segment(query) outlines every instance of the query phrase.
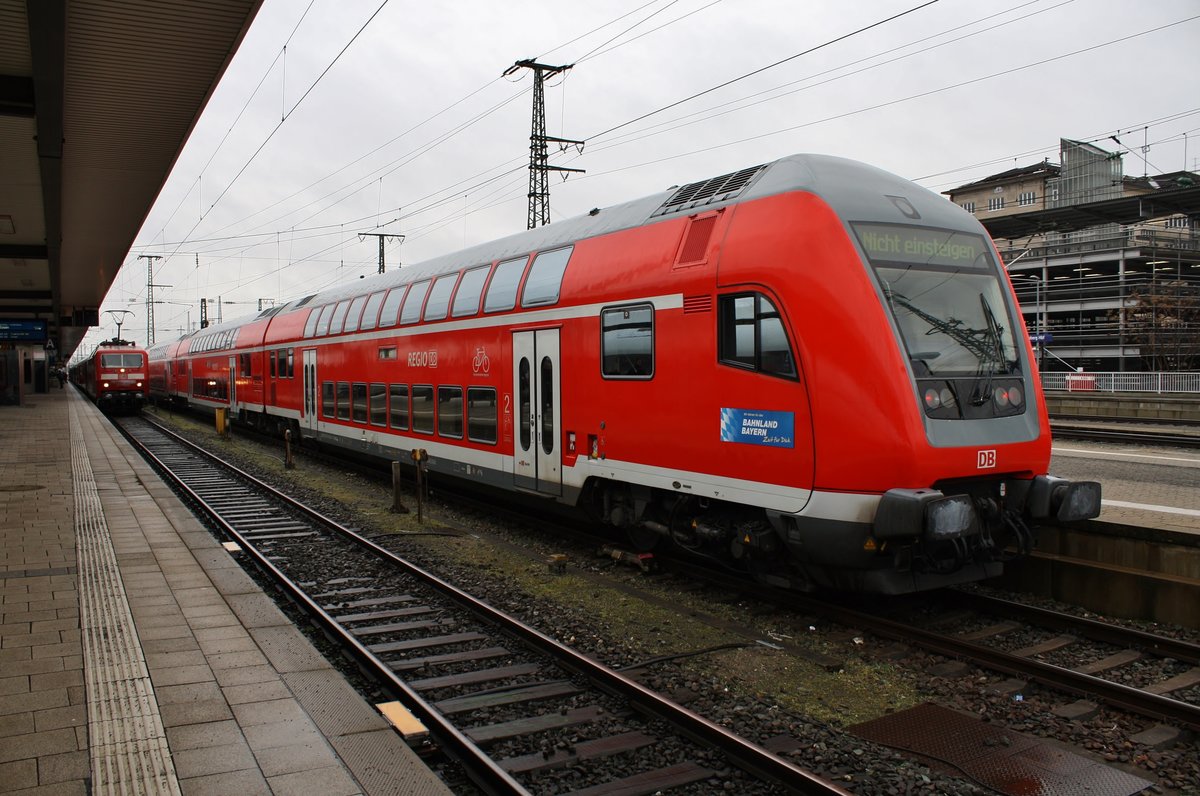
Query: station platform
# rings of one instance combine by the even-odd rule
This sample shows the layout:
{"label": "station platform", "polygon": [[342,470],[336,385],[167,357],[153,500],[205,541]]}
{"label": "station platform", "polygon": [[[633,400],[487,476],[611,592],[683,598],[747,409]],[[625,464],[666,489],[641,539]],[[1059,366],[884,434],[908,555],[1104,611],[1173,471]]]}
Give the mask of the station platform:
{"label": "station platform", "polygon": [[82,394],[70,387],[30,396],[22,406],[0,406],[0,716],[0,792],[18,794],[289,794],[445,794],[450,792],[382,718],[320,654]]}

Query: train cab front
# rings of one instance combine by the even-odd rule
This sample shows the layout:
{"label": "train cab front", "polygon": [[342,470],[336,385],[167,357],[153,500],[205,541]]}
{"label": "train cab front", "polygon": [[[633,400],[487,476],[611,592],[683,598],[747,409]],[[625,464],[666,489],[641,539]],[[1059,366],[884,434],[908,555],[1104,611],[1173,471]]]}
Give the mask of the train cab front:
{"label": "train cab front", "polygon": [[1073,482],[1045,474],[1051,457],[1048,421],[1037,383],[1038,377],[1017,305],[989,241],[979,231],[870,223],[852,225],[906,362],[912,398],[902,402],[916,411],[907,424],[910,449],[907,474],[921,487],[887,489],[880,498],[865,545],[892,551],[893,568],[923,578],[922,588],[997,575],[1006,559],[1029,552],[1035,544],[1033,527],[1046,522],[1071,522],[1099,516],[1100,485],[1090,481]]}

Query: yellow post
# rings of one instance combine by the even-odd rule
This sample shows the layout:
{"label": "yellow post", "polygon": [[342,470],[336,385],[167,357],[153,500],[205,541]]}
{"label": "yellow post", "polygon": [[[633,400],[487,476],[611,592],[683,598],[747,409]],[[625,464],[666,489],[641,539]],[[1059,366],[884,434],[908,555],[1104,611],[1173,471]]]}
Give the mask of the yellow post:
{"label": "yellow post", "polygon": [[227,431],[227,408],[217,408],[215,411],[215,423],[218,434],[225,435]]}

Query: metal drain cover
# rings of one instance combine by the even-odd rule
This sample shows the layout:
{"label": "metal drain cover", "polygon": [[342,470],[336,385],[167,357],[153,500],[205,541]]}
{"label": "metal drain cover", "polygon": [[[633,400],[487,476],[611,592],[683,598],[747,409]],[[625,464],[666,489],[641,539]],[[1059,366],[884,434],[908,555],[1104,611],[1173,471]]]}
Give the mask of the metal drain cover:
{"label": "metal drain cover", "polygon": [[1021,734],[991,725],[969,716],[932,704],[923,705],[850,727],[849,731],[862,738],[922,757],[932,766],[944,769],[949,767],[996,791],[1013,796],[1130,796],[1148,787],[1153,783]]}

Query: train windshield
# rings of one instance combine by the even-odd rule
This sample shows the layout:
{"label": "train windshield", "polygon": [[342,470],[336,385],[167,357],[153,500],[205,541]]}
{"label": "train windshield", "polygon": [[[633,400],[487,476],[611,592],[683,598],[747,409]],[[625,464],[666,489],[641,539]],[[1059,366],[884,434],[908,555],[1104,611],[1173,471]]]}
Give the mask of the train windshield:
{"label": "train windshield", "polygon": [[1000,277],[986,239],[978,234],[896,225],[859,223],[852,226],[876,274],[917,376],[982,375],[1016,373],[1019,365],[1016,340]]}
{"label": "train windshield", "polygon": [[103,353],[101,356],[101,366],[107,368],[139,368],[143,366],[142,354],[132,353]]}

